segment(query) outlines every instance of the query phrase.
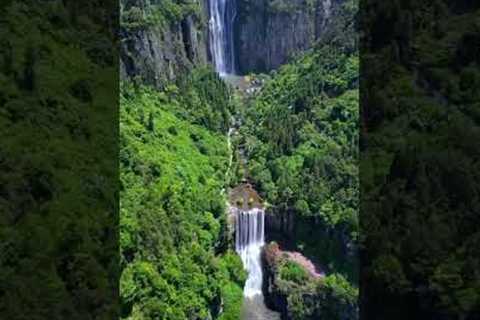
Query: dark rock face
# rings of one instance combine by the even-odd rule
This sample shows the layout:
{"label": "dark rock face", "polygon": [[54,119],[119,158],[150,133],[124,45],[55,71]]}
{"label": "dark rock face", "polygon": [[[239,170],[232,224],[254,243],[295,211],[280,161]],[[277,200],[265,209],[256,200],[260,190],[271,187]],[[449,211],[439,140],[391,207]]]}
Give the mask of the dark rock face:
{"label": "dark rock face", "polygon": [[265,217],[265,232],[267,241],[276,241],[287,247],[296,247],[298,241],[307,243],[307,245],[314,246],[319,249],[330,252],[326,255],[329,259],[334,258],[343,261],[343,265],[357,266],[358,260],[358,249],[356,245],[344,228],[333,228],[324,224],[319,217],[302,217],[292,209],[284,209],[275,207],[271,207],[267,209]]}
{"label": "dark rock face", "polygon": [[[168,81],[174,80],[180,75],[198,65],[203,65],[207,63],[207,26],[205,22],[207,13],[203,10],[204,17],[189,15],[177,21],[172,21],[163,25],[149,25],[133,28],[122,27],[121,34],[120,71],[121,79],[133,79],[138,78],[143,83],[160,88]],[[142,0],[135,0],[132,4],[139,8],[146,8]]]}
{"label": "dark rock face", "polygon": [[322,37],[339,8],[343,0],[314,0],[310,1],[302,0],[238,0],[239,14],[236,31],[236,46],[238,67],[241,73],[256,72],[264,72],[274,69],[287,62],[288,58],[296,53],[303,51],[311,47],[316,40]]}
{"label": "dark rock face", "polygon": [[284,237],[288,239],[293,239],[295,236],[295,212],[292,210],[280,210],[276,208],[270,208],[266,210],[265,221],[266,234],[280,234]]}
{"label": "dark rock face", "polygon": [[266,245],[262,253],[263,275],[263,291],[267,307],[280,313],[283,320],[301,319],[308,320],[328,320],[332,319],[347,320],[358,320],[359,315],[358,308],[358,302],[347,296],[341,291],[335,290],[325,282],[323,275],[318,277],[311,277],[304,282],[295,282],[295,280],[283,278],[281,269],[286,260],[293,259],[284,252],[283,252],[275,242]]}
{"label": "dark rock face", "polygon": [[263,250],[262,255],[263,277],[263,286],[262,290],[264,294],[265,303],[267,307],[273,310],[279,311],[283,320],[287,319],[288,307],[287,294],[281,290],[276,283],[276,280],[275,257],[278,246],[265,246],[264,252]]}
{"label": "dark rock face", "polygon": [[[274,69],[287,62],[289,57],[309,48],[325,34],[345,0],[237,0],[237,15],[235,19],[234,38],[235,61],[237,72],[244,74],[251,72],[265,72]],[[121,27],[121,41],[120,70],[122,79],[130,79],[139,78],[142,82],[159,88],[168,81],[175,80],[178,76],[198,65],[204,65],[213,60],[209,48],[208,22],[209,18],[208,0],[198,0],[202,10],[179,19],[161,24],[150,23],[132,28]],[[140,15],[147,16],[152,5],[157,4],[158,0],[122,0],[122,10],[126,12],[133,7],[138,8]]]}

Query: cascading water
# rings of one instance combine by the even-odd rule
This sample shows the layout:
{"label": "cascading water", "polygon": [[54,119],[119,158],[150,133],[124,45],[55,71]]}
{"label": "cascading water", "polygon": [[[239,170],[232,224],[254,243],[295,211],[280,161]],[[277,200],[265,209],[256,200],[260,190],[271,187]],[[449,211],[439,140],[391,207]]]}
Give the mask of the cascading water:
{"label": "cascading water", "polygon": [[233,28],[236,17],[236,0],[209,0],[209,7],[210,19],[209,23],[210,45],[211,54],[216,71],[221,75],[235,74],[235,64],[234,43]]}
{"label": "cascading water", "polygon": [[249,297],[262,294],[262,283],[263,277],[261,261],[261,250],[264,243],[264,221],[265,217],[263,209],[255,208],[247,211],[238,210],[236,217],[236,251],[240,256],[244,266],[248,272],[248,276],[244,290],[244,296]]}
{"label": "cascading water", "polygon": [[264,242],[264,234],[265,214],[264,209],[256,208],[245,210],[231,206],[232,212],[235,216],[235,245],[236,251],[239,255],[248,274],[244,289],[244,302],[243,300],[241,320],[280,320],[280,316],[278,313],[268,309],[265,304],[262,290],[263,276],[261,253]]}

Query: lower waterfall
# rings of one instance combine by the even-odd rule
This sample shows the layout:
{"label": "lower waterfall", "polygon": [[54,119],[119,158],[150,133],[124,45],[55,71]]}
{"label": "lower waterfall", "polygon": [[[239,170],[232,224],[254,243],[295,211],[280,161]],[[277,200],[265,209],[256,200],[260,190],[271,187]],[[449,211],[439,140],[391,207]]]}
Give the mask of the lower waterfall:
{"label": "lower waterfall", "polygon": [[253,208],[253,209],[246,211],[239,210],[236,216],[236,237],[235,242],[236,251],[240,256],[244,266],[248,273],[248,277],[244,289],[244,296],[249,297],[262,294],[262,286],[263,276],[261,260],[261,250],[264,244],[264,225],[265,215],[263,209]]}
{"label": "lower waterfall", "polygon": [[264,226],[265,224],[265,214],[264,209],[256,208],[245,210],[238,208],[232,208],[235,215],[235,245],[236,251],[240,256],[244,266],[248,274],[243,293],[245,298],[243,302],[241,320],[280,320],[280,314],[271,310],[266,307],[262,290],[263,279],[262,260],[261,256],[262,248],[265,242]]}

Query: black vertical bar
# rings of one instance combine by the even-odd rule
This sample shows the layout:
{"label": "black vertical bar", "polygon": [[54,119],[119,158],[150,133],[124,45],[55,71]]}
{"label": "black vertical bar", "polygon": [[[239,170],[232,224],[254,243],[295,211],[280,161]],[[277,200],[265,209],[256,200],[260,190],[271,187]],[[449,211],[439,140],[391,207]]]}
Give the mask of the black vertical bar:
{"label": "black vertical bar", "polygon": [[480,5],[479,1],[397,1],[363,0],[361,4],[361,74],[360,193],[361,257],[360,286],[361,318],[370,320],[385,319],[480,319],[479,287],[480,275],[477,271],[480,267],[478,240],[480,234],[479,195],[480,124],[479,67],[480,40],[478,24]]}
{"label": "black vertical bar", "polygon": [[0,21],[0,170],[0,319],[114,319],[118,318],[118,182],[118,104],[119,92],[117,38],[119,8],[116,0],[98,1],[40,1],[1,1],[2,17]]}

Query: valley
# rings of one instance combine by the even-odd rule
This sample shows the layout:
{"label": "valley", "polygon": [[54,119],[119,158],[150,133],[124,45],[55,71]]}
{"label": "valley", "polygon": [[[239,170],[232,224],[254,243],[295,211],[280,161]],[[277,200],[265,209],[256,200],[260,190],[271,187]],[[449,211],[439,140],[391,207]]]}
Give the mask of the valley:
{"label": "valley", "polygon": [[[316,4],[324,15],[321,23],[315,18],[311,24],[325,29],[300,47],[283,55],[282,62],[245,72],[244,56],[239,47],[246,43],[237,36],[247,11],[245,1],[211,0],[206,3],[169,1],[171,5],[162,7],[155,1],[139,6],[126,1],[123,8],[129,21],[125,26],[125,41],[121,109],[121,176],[124,187],[121,195],[122,317],[126,319],[219,319],[223,320],[290,319],[358,319],[356,256],[358,177],[356,165],[358,118],[358,60],[353,19],[357,9],[353,1],[338,2],[333,5],[321,0]],[[137,9],[159,23],[138,21],[132,25],[132,14]],[[264,2],[265,9],[273,10],[270,3]],[[250,8],[260,5],[259,1],[252,1]],[[298,3],[298,10],[311,10]]]}

